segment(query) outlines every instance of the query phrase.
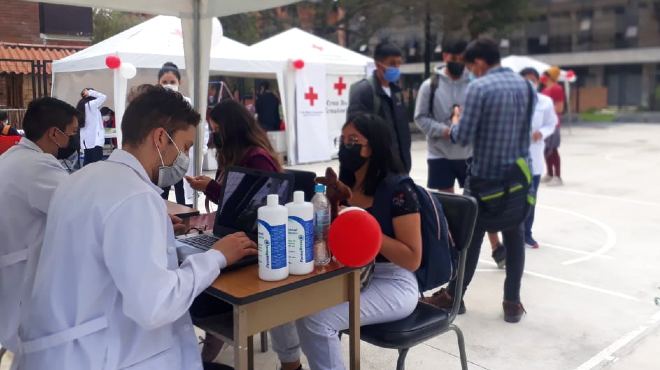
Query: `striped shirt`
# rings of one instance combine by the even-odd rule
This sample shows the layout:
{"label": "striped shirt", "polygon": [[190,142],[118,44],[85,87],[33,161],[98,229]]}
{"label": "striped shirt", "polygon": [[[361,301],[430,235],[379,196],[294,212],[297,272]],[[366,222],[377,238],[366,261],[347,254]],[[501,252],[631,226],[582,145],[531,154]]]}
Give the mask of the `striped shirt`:
{"label": "striped shirt", "polygon": [[528,111],[528,106],[530,95],[535,105],[537,100],[536,94],[531,94],[531,85],[509,68],[495,67],[488,71],[486,75],[470,83],[466,92],[467,96],[459,124],[452,127],[451,134],[452,141],[463,146],[473,145],[473,157],[470,169],[470,176],[488,179],[502,179],[518,157],[529,158],[530,133]]}

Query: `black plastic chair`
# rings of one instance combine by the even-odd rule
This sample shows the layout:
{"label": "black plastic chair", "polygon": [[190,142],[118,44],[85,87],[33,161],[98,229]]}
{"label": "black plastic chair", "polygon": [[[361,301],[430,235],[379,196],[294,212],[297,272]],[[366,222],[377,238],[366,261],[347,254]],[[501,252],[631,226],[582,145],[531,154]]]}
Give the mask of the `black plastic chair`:
{"label": "black plastic chair", "polygon": [[283,173],[292,174],[294,177],[294,191],[303,191],[305,194],[305,201],[310,202],[315,193],[315,180],[317,176],[315,172],[289,169],[285,169]]}
{"label": "black plastic chair", "polygon": [[405,370],[405,360],[410,348],[449,331],[454,331],[457,336],[462,369],[467,370],[467,359],[463,334],[459,327],[453,324],[458,312],[462,298],[465,268],[467,253],[472,237],[477,215],[477,204],[474,198],[466,196],[434,192],[433,194],[440,200],[447,218],[450,230],[459,253],[456,292],[453,307],[449,312],[424,303],[420,301],[412,314],[407,318],[392,322],[366,326],[361,327],[361,340],[379,347],[399,350],[397,370]]}

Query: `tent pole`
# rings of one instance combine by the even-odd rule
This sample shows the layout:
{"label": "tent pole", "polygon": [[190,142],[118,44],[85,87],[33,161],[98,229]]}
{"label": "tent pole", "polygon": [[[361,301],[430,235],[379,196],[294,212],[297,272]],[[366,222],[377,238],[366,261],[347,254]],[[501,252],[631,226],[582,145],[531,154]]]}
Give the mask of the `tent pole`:
{"label": "tent pole", "polygon": [[[201,78],[200,37],[200,0],[193,0],[193,35],[194,65],[193,98],[194,108],[201,114],[201,121],[197,128],[194,148],[194,175],[199,177],[202,161],[204,130],[204,126],[206,118],[206,112],[201,112],[200,95]],[[194,190],[193,207],[198,209],[199,197],[199,192]]]}

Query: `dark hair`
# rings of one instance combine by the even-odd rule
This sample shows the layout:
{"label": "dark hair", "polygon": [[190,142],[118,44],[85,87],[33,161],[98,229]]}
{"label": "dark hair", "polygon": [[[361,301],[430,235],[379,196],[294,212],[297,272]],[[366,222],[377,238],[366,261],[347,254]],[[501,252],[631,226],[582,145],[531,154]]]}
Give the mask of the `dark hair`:
{"label": "dark hair", "polygon": [[[370,196],[374,195],[378,186],[388,174],[400,174],[404,172],[403,166],[398,156],[395,156],[392,150],[392,143],[391,134],[386,122],[379,116],[372,114],[361,114],[352,118],[351,120],[344,124],[343,128],[351,124],[368,140],[368,144],[372,152],[368,165],[363,187],[364,194]],[[340,167],[340,172],[339,177],[342,182],[352,188],[355,184],[355,178],[354,173],[345,170]]]}
{"label": "dark hair", "polygon": [[482,59],[490,66],[500,63],[501,58],[498,44],[493,39],[487,38],[480,38],[473,41],[468,45],[464,54],[464,58],[467,63],[473,63],[477,59]]}
{"label": "dark hair", "polygon": [[238,165],[248,151],[258,147],[268,152],[276,165],[278,170],[281,170],[281,164],[278,162],[277,157],[265,131],[258,123],[252,114],[240,103],[230,99],[222,101],[211,110],[209,116],[219,127],[222,145],[217,151],[217,158],[219,166],[223,169],[228,167]]}
{"label": "dark hair", "polygon": [[525,77],[529,75],[532,75],[538,80],[540,77],[538,72],[535,68],[529,67],[525,68],[520,72],[520,76]]}
{"label": "dark hair", "polygon": [[384,42],[377,45],[374,52],[374,59],[377,61],[381,61],[389,57],[393,56],[397,57],[401,57],[402,55],[400,48],[393,44],[388,42]]}
{"label": "dark hair", "polygon": [[23,119],[22,125],[27,139],[35,142],[42,138],[48,129],[55,127],[64,132],[67,126],[72,122],[74,117],[77,117],[78,112],[74,107],[67,103],[58,99],[50,97],[44,97],[32,101],[29,105]]}
{"label": "dark hair", "polygon": [[158,85],[156,86],[143,87],[142,93],[136,96],[128,106],[122,119],[121,126],[123,136],[122,145],[140,145],[154,129],[163,127],[171,137],[179,130],[184,130],[191,126],[197,126],[200,121],[200,115],[190,105],[180,93],[168,90]]}
{"label": "dark hair", "polygon": [[179,82],[181,81],[181,77],[180,72],[177,65],[171,62],[165,62],[159,71],[158,76],[159,81],[161,77],[167,73],[173,73],[176,77]]}
{"label": "dark hair", "polygon": [[0,110],[0,122],[3,122],[7,120],[8,118],[8,113],[4,110]]}
{"label": "dark hair", "polygon": [[148,84],[142,84],[135,87],[131,88],[127,95],[126,100],[127,105],[131,103],[136,98],[143,93],[150,90],[153,86],[154,85]]}
{"label": "dark hair", "polygon": [[459,55],[464,53],[467,47],[467,42],[462,39],[453,38],[449,38],[444,40],[442,44],[442,53],[446,53],[450,54]]}
{"label": "dark hair", "polygon": [[111,115],[111,114],[114,115],[114,111],[110,108],[106,106],[105,106],[100,109],[100,111],[102,116]]}
{"label": "dark hair", "polygon": [[85,108],[88,103],[96,99],[96,97],[88,96],[80,99],[77,104],[76,107],[78,114],[79,126],[81,127],[85,127],[86,121],[86,110]]}

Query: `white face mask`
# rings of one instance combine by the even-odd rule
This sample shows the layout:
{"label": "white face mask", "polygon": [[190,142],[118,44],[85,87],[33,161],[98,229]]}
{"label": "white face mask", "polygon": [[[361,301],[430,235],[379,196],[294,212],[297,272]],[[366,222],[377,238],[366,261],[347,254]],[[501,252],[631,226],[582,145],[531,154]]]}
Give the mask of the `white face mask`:
{"label": "white face mask", "polygon": [[179,86],[174,84],[163,84],[162,86],[166,89],[172,90],[173,91],[178,92],[178,90]]}
{"label": "white face mask", "polygon": [[161,160],[161,164],[158,175],[157,186],[163,188],[167,188],[181,181],[188,169],[190,160],[188,156],[181,152],[170,136],[170,135],[166,133],[169,139],[174,145],[178,152],[178,154],[173,164],[169,166],[164,165],[162,155],[159,148],[158,153]]}

